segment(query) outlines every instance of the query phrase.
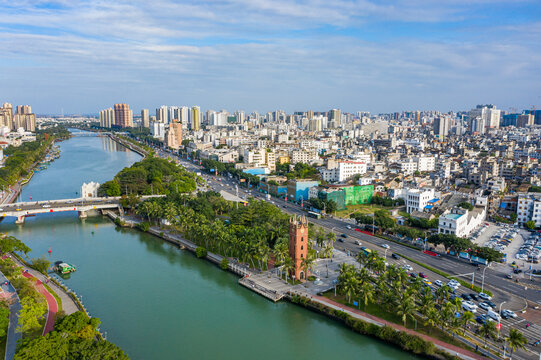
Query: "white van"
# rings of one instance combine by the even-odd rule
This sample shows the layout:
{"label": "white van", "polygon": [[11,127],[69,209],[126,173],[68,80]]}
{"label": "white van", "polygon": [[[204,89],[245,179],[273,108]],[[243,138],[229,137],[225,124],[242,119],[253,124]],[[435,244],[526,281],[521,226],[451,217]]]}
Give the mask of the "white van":
{"label": "white van", "polygon": [[487,315],[487,316],[496,321],[499,322],[501,321],[501,319],[500,315],[496,312],[492,310],[488,310]]}

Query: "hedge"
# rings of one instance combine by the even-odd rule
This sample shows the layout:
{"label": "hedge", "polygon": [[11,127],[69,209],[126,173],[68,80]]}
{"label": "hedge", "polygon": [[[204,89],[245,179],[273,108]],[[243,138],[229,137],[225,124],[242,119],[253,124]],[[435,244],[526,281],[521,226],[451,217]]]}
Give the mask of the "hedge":
{"label": "hedge", "polygon": [[425,340],[419,336],[410,334],[406,332],[396,330],[389,326],[380,326],[353,317],[343,311],[334,309],[301,296],[293,295],[290,299],[292,303],[299,304],[305,307],[319,312],[334,318],[343,322],[351,329],[359,334],[371,336],[392,344],[404,350],[418,355],[422,355],[429,358],[433,358],[437,355],[451,359],[453,357],[443,351],[437,349],[433,343]]}

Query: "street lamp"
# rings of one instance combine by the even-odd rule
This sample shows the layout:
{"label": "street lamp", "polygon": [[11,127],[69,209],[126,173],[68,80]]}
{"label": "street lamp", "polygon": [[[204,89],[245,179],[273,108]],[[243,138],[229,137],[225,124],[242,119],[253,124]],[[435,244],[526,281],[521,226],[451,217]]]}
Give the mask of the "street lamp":
{"label": "street lamp", "polygon": [[498,341],[499,339],[501,328],[501,308],[504,303],[506,303],[506,301],[502,301],[504,302],[500,303],[499,309],[499,313],[498,316],[499,314],[498,331]]}
{"label": "street lamp", "polygon": [[386,261],[386,253],[388,249],[387,247],[384,252],[384,258]]}
{"label": "street lamp", "polygon": [[482,277],[482,283],[481,292],[483,292],[484,286],[484,284],[485,272],[488,267],[487,265],[483,270]]}

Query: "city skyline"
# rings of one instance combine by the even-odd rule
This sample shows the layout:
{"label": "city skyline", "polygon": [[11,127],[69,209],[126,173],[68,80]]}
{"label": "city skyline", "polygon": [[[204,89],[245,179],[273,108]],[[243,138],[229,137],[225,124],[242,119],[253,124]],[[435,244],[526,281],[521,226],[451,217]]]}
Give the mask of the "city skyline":
{"label": "city skyline", "polygon": [[444,1],[428,5],[421,2],[388,1],[381,4],[368,1],[323,3],[315,1],[291,2],[245,1],[175,3],[164,0],[151,5],[140,2],[123,3],[43,2],[31,5],[25,2],[2,2],[5,14],[0,24],[1,41],[4,49],[0,69],[5,84],[0,97],[11,104],[32,103],[38,114],[94,114],[114,103],[127,103],[137,112],[143,108],[154,108],[162,104],[199,105],[203,109],[243,109],[247,112],[280,109],[291,112],[301,109],[326,110],[337,108],[344,112],[365,111],[387,113],[409,110],[467,110],[480,103],[495,104],[504,111],[528,109],[541,105],[541,74],[539,67],[541,52],[536,45],[541,39],[540,5],[534,1]]}

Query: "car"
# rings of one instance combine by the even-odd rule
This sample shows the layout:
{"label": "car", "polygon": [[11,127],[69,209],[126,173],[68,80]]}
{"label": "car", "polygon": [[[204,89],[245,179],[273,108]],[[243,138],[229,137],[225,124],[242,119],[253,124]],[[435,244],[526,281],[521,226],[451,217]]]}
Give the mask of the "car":
{"label": "car", "polygon": [[343,243],[344,241],[344,239],[340,238],[338,238],[338,241]]}
{"label": "car", "polygon": [[512,271],[516,274],[518,274],[522,273],[522,270],[521,269],[515,269]]}
{"label": "car", "polygon": [[43,208],[50,208],[50,205],[46,204],[47,205],[43,205]]}
{"label": "car", "polygon": [[386,249],[390,249],[390,246],[387,244],[382,244],[381,247]]}
{"label": "car", "polygon": [[400,260],[401,257],[398,255],[394,253],[392,254],[392,258],[397,259],[395,260]]}
{"label": "car", "polygon": [[478,297],[484,300],[491,300],[492,298],[491,296],[485,293],[481,292],[478,295]]}
{"label": "car", "polygon": [[436,286],[441,287],[443,286],[443,282],[440,280],[435,280],[435,282],[434,282]]}
{"label": "car", "polygon": [[470,301],[464,301],[462,304],[462,308],[467,311],[474,313],[477,311],[477,305]]}
{"label": "car", "polygon": [[468,300],[472,300],[470,296],[469,295],[464,293],[465,294],[461,294],[461,297],[465,300],[470,301]]}
{"label": "car", "polygon": [[21,208],[17,208],[16,211],[21,211],[22,209]]}
{"label": "car", "polygon": [[403,269],[407,271],[413,271],[413,267],[411,265],[407,264],[406,264],[402,266]]}
{"label": "car", "polygon": [[347,229],[351,229],[351,226],[349,225],[346,226]]}
{"label": "car", "polygon": [[425,274],[421,272],[419,272],[419,276],[422,278],[426,278],[429,277]]}
{"label": "car", "polygon": [[413,278],[417,278],[417,274],[415,273],[410,273],[410,275],[409,276]]}
{"label": "car", "polygon": [[355,240],[354,244],[355,243],[357,245],[361,246],[362,244],[359,240]]}
{"label": "car", "polygon": [[486,316],[488,315],[483,314],[476,318],[476,321],[480,324],[486,324],[484,323],[489,322],[494,321],[490,318]]}
{"label": "car", "polygon": [[472,300],[478,301],[478,298],[476,294],[474,293],[470,293],[469,295]]}
{"label": "car", "polygon": [[343,238],[347,238],[347,236],[348,235],[344,234],[339,235]]}
{"label": "car", "polygon": [[493,302],[489,300],[485,300],[484,302],[488,304],[490,307],[495,308],[496,308],[496,304]]}
{"label": "car", "polygon": [[500,315],[496,312],[492,310],[488,310],[487,312],[487,316],[495,321],[500,322],[501,320],[501,319]]}
{"label": "car", "polygon": [[432,283],[428,278],[424,278],[423,281],[426,285],[431,285]]}
{"label": "car", "polygon": [[485,302],[481,302],[480,304],[479,302],[479,307],[485,310],[492,310],[492,308],[489,304]]}
{"label": "car", "polygon": [[[516,313],[511,310],[507,309],[503,309],[505,310],[502,310],[502,317],[507,318],[512,317],[510,318],[515,318],[517,317]],[[505,316],[507,317],[504,317]]]}
{"label": "car", "polygon": [[508,274],[505,276],[509,279],[512,279],[513,278],[512,274]]}

